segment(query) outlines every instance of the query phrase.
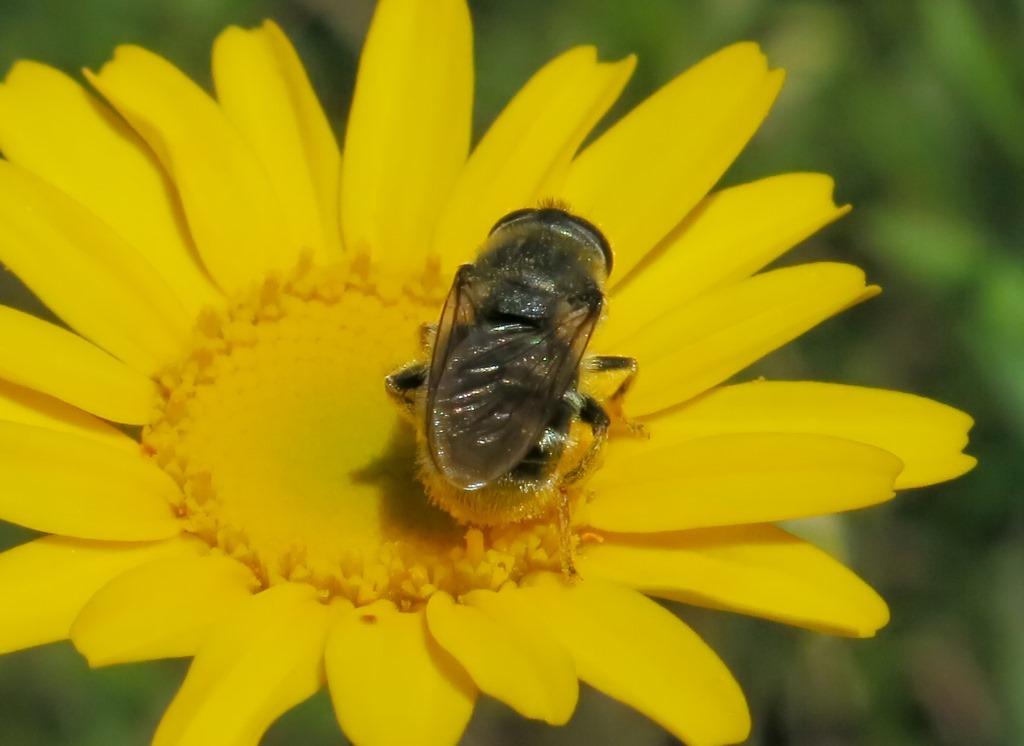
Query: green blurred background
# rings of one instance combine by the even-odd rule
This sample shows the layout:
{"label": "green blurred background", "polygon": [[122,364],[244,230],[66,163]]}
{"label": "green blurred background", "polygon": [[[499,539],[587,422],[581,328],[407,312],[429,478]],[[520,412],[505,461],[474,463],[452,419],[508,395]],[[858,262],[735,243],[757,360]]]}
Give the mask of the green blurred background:
{"label": "green blurred background", "polygon": [[[786,261],[828,258],[859,263],[886,292],[761,362],[753,374],[850,382],[911,391],[953,404],[977,418],[970,451],[982,462],[974,472],[950,484],[905,494],[892,503],[827,524],[808,525],[889,599],[894,621],[873,640],[850,642],[734,616],[679,609],[718,649],[747,691],[755,723],[751,745],[1024,745],[1024,173],[1024,2],[1018,0],[851,1],[689,0],[471,0],[477,34],[477,135],[534,69],[572,44],[594,43],[606,60],[637,52],[640,65],[619,112],[701,57],[737,39],[760,41],[773,65],[788,68],[787,84],[770,118],[727,177],[727,184],[784,171],[817,170],[836,176],[838,201],[854,203],[855,211],[790,254]],[[71,71],[101,65],[116,44],[130,41],[155,49],[207,84],[210,42],[221,27],[276,18],[296,43],[326,107],[341,133],[358,53],[373,6],[371,0],[1,0],[0,5],[0,69],[25,56]],[[186,662],[172,661],[91,671],[66,643],[0,657],[0,743],[5,746],[145,744],[185,672]],[[574,720],[561,730],[523,721],[494,702],[482,702],[464,738],[464,744],[668,744],[672,738],[624,706],[586,690]],[[323,692],[276,723],[264,744],[342,744]],[[9,275],[0,277],[0,300],[34,309],[33,302]],[[0,525],[0,547],[19,543],[26,534]]]}

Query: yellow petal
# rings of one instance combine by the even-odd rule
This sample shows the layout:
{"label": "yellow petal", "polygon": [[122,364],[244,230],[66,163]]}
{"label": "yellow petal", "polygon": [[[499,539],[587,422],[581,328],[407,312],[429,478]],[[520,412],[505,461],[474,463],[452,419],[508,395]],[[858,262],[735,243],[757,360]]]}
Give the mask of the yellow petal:
{"label": "yellow petal", "polygon": [[606,339],[614,343],[626,340],[632,333],[690,299],[716,287],[738,281],[752,274],[825,225],[849,211],[849,207],[837,207],[832,201],[833,179],[822,174],[793,173],[768,178],[720,191],[705,198],[673,233],[627,282],[612,288],[609,316],[602,330]]}
{"label": "yellow petal", "polygon": [[42,392],[108,420],[129,424],[143,424],[149,420],[157,395],[155,384],[143,375],[105,353],[79,336],[22,312],[0,305],[0,378]]}
{"label": "yellow petal", "polygon": [[182,526],[171,506],[180,496],[178,486],[170,477],[138,452],[133,453],[69,433],[0,421],[0,471],[4,476],[4,486],[0,493],[0,519],[44,532],[95,540],[140,541],[168,538],[180,532]]}
{"label": "yellow petal", "polygon": [[330,691],[338,721],[346,735],[355,744],[416,744],[420,746],[450,746],[457,743],[470,717],[475,701],[476,689],[464,670],[430,636],[423,613],[400,613],[383,601],[336,616],[329,634],[325,660]]}
{"label": "yellow petal", "polygon": [[140,255],[94,215],[58,190],[18,167],[0,160],[0,259],[31,288],[48,307],[74,329],[139,371],[151,375],[180,353],[193,321],[156,271],[142,259]]}
{"label": "yellow petal", "polygon": [[282,208],[264,167],[212,99],[175,67],[159,56],[136,46],[122,46],[98,74],[88,74],[89,79],[153,150],[176,185],[193,239],[207,270],[223,289],[230,291],[243,287],[272,269],[290,268],[297,262],[300,246],[291,241]]}
{"label": "yellow petal", "polygon": [[164,715],[153,739],[153,746],[256,746],[267,729],[281,714],[314,694],[323,684],[322,655],[327,626],[327,608],[318,601],[318,592],[313,587],[294,583],[283,583],[256,594],[216,624],[196,655],[185,681]]}
{"label": "yellow petal", "polygon": [[347,250],[372,255],[386,266],[412,266],[428,253],[436,219],[465,160],[469,146],[473,78],[472,35],[469,14],[464,0],[387,0],[378,4],[362,53],[345,141],[341,183],[342,232]]}
{"label": "yellow petal", "polygon": [[70,433],[80,437],[91,438],[106,445],[138,454],[139,443],[97,418],[51,397],[21,386],[0,380],[0,420],[15,423]]}
{"label": "yellow petal", "polygon": [[566,724],[573,712],[578,698],[578,683],[573,663],[565,651],[542,626],[525,624],[502,613],[497,594],[488,591],[472,592],[462,603],[457,603],[447,594],[435,593],[425,609],[431,636],[464,667],[480,691],[507,704],[525,717],[543,720],[554,725]]}
{"label": "yellow petal", "polygon": [[225,114],[255,152],[274,185],[291,232],[293,242],[310,249],[318,260],[337,260],[341,254],[338,213],[340,153],[329,124],[295,50],[276,24],[267,20],[260,29],[248,30],[232,27],[220,34],[213,48],[213,73],[219,102]]}
{"label": "yellow petal", "polygon": [[764,119],[783,82],[782,70],[768,72],[765,58],[754,43],[736,44],[710,56],[660,89],[589,146],[572,164],[558,196],[602,229],[616,253],[615,277],[624,278],[633,266],[674,228],[719,179]]}
{"label": "yellow petal", "polygon": [[83,87],[59,71],[36,62],[17,62],[0,89],[0,149],[6,158],[41,177],[85,207],[134,247],[169,285],[192,318],[204,305],[220,302],[220,297],[199,263],[170,182],[150,150],[121,119],[86,92]]}
{"label": "yellow petal", "polygon": [[818,435],[765,433],[707,436],[676,447],[609,448],[606,463],[590,482],[597,497],[578,511],[579,522],[616,532],[652,532],[775,521],[850,510],[885,501],[894,495],[893,483],[903,464],[889,452],[854,441]]}
{"label": "yellow petal", "polygon": [[719,383],[838,312],[877,293],[877,287],[864,285],[864,272],[850,264],[814,263],[767,272],[703,296],[661,317],[614,347],[602,338],[594,342],[601,350],[635,357],[639,362],[640,372],[626,400],[627,411],[633,416],[648,414],[685,401]]}
{"label": "yellow petal", "polygon": [[743,693],[722,661],[687,625],[661,606],[635,591],[589,577],[572,585],[553,573],[539,573],[524,580],[522,587],[503,594],[523,611],[543,621],[573,656],[580,679],[651,718],[690,746],[715,746],[740,742],[747,737],[751,723]]}
{"label": "yellow petal", "polygon": [[208,555],[205,546],[196,545],[195,555],[158,560],[125,572],[100,589],[86,604],[72,625],[69,637],[93,667],[125,662],[195,655],[211,626],[251,596],[257,580],[245,565],[224,555]]}
{"label": "yellow petal", "polygon": [[860,637],[871,636],[889,621],[888,608],[880,596],[855,574],[820,549],[776,527],[763,524],[662,534],[605,535],[604,542],[590,545],[580,552],[575,563],[583,578],[597,577],[636,589],[648,595],[747,614],[832,633]]}
{"label": "yellow petal", "polygon": [[106,542],[91,542],[52,536],[47,536],[16,547],[0,554],[0,606],[4,611],[0,616],[0,654],[67,638],[72,623],[90,597],[113,578],[139,565],[187,551],[188,539],[181,537],[159,542],[122,544]]}
{"label": "yellow petal", "polygon": [[755,381],[716,389],[693,401],[684,408],[667,412],[645,423],[654,444],[661,446],[677,445],[693,439],[716,434],[762,432],[816,433],[867,443],[896,455],[905,464],[895,483],[897,490],[937,483],[963,474],[975,465],[975,459],[961,452],[968,442],[967,433],[974,422],[969,416],[951,407],[919,396],[891,391],[827,383]]}
{"label": "yellow petal", "polygon": [[583,140],[619,95],[635,66],[635,58],[629,57],[617,63],[599,64],[594,47],[576,47],[561,55],[537,72],[516,95],[484,135],[461,172],[442,213],[433,243],[434,252],[442,257],[442,266],[452,269],[457,264],[471,260],[490,229],[500,217],[514,210],[536,205],[543,187],[555,173],[563,172]]}

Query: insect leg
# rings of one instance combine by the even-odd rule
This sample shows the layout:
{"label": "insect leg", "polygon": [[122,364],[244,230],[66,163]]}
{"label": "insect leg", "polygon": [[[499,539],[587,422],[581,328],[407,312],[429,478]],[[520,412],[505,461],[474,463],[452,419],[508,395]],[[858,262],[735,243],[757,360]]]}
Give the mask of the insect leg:
{"label": "insect leg", "polygon": [[584,360],[583,364],[586,370],[593,373],[616,372],[622,372],[622,380],[611,395],[611,399],[619,399],[628,391],[638,371],[638,364],[634,358],[623,356],[593,356]]}
{"label": "insect leg", "polygon": [[[594,356],[583,360],[583,368],[589,373],[604,374],[613,380],[605,382],[603,386],[598,382],[592,382],[591,389],[601,397],[612,418],[623,423],[638,437],[647,437],[643,425],[625,415],[622,408],[622,400],[635,379],[638,371],[638,364],[634,358],[622,356]],[[618,377],[617,382],[614,376]]]}
{"label": "insect leg", "polygon": [[570,580],[576,580],[578,576],[574,561],[575,550],[573,542],[573,538],[568,490],[560,488],[557,508],[559,531],[559,543],[560,563],[563,574]]}
{"label": "insect leg", "polygon": [[411,416],[414,410],[416,394],[426,383],[429,369],[425,363],[414,363],[390,375],[385,378],[385,387],[388,394],[402,409],[404,413]]}
{"label": "insect leg", "polygon": [[582,393],[579,397],[580,405],[579,414],[580,420],[590,426],[593,434],[593,440],[587,452],[578,464],[566,474],[563,481],[568,484],[578,481],[588,474],[607,437],[607,433],[610,423],[610,418],[601,405],[592,397]]}

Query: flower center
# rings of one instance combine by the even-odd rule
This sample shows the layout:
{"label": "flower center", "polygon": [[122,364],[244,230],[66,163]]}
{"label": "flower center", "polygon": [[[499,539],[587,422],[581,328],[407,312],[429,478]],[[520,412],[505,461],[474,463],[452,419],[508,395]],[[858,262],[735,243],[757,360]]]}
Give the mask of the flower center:
{"label": "flower center", "polygon": [[143,433],[143,446],[181,486],[183,498],[177,508],[189,531],[251,567],[266,586],[283,581],[310,582],[328,597],[341,595],[360,605],[385,597],[408,609],[422,603],[437,589],[458,595],[474,588],[495,588],[534,569],[558,569],[558,530],[548,519],[492,529],[466,528],[430,504],[415,474],[415,436],[385,392],[384,376],[416,356],[419,324],[437,316],[437,301],[407,292],[386,292],[349,266],[311,267],[307,261],[286,278],[272,276],[220,312],[207,311],[199,321],[190,348],[181,363],[161,376],[163,407]]}

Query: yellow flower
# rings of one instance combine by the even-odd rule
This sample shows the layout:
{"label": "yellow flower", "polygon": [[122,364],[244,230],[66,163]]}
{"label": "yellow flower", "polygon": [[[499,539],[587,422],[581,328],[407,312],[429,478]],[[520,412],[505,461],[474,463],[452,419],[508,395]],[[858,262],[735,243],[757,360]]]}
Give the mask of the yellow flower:
{"label": "yellow flower", "polygon": [[[464,0],[381,0],[364,50],[342,156],[295,53],[276,26],[225,30],[213,48],[214,100],[161,57],[126,46],[90,80],[105,103],[51,67],[16,64],[0,93],[0,257],[70,329],[0,307],[0,518],[47,534],[0,555],[0,649],[7,651],[69,638],[93,665],[194,655],[189,673],[156,732],[154,744],[254,744],[280,714],[327,684],[343,731],[357,744],[456,743],[481,692],[530,717],[563,724],[572,714],[581,680],[641,711],[690,745],[735,743],[746,738],[750,720],[741,690],[713,651],[650,596],[735,611],[844,635],[870,636],[888,620],[884,601],[840,563],[772,522],[857,508],[887,500],[897,490],[951,479],[975,463],[961,452],[971,420],[953,409],[910,395],[823,383],[722,381],[814,325],[877,292],[852,265],[818,263],[760,271],[789,247],[847,211],[833,202],[828,176],[790,173],[707,194],[764,118],[783,81],[753,44],[732,45],[677,77],[581,151],[581,144],[624,87],[634,62],[597,63],[593,48],[573,48],[537,72],[470,153],[471,28]],[[416,356],[419,324],[434,320],[450,279],[501,214],[555,197],[601,228],[617,254],[606,319],[590,351],[637,357],[641,372],[624,408],[645,426],[649,440],[617,434],[604,448],[602,468],[574,497],[573,528],[579,579],[572,583],[559,572],[557,525],[548,519],[487,529],[463,526],[430,505],[415,477],[413,435],[384,393],[383,376]]]}

